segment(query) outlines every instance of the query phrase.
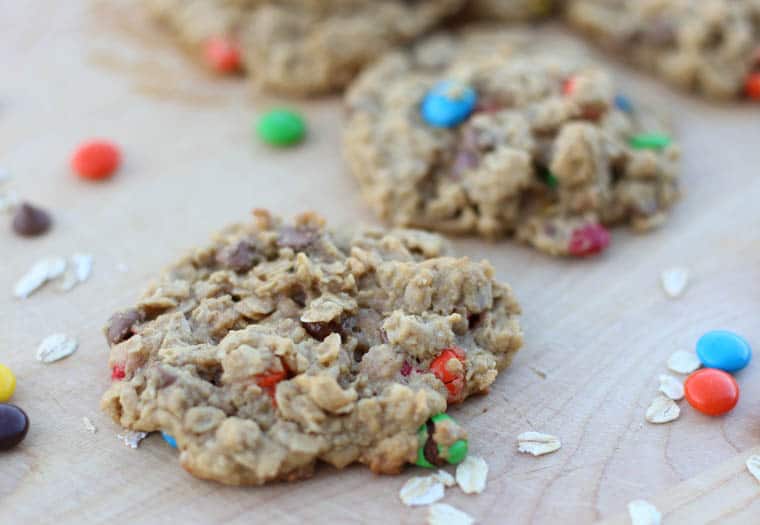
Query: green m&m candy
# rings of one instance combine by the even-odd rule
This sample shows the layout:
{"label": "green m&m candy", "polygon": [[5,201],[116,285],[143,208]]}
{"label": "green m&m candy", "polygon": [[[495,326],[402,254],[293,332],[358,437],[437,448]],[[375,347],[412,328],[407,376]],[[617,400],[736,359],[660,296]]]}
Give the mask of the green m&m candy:
{"label": "green m&m candy", "polygon": [[419,446],[417,456],[416,465],[428,468],[433,468],[447,464],[457,464],[463,461],[467,455],[469,442],[465,439],[458,439],[450,443],[439,443],[435,441],[436,425],[446,425],[451,427],[450,431],[444,434],[451,435],[464,434],[460,426],[447,414],[442,413],[434,416],[426,423],[420,426],[418,433]]}
{"label": "green m&m candy", "polygon": [[256,131],[260,138],[269,145],[281,147],[291,146],[301,142],[304,138],[306,134],[306,125],[304,119],[297,113],[293,111],[285,109],[274,109],[261,116],[256,125]]}
{"label": "green m&m candy", "polygon": [[632,136],[629,140],[630,146],[635,149],[653,149],[660,150],[665,148],[671,144],[672,140],[668,135],[660,133],[642,133]]}

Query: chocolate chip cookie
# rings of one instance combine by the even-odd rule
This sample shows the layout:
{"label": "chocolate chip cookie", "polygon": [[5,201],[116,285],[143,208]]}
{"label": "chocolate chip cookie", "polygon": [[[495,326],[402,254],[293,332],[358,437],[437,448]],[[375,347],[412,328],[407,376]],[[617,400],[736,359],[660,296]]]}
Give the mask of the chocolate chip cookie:
{"label": "chocolate chip cookie", "polygon": [[618,52],[622,56],[653,71],[672,84],[716,98],[729,98],[743,96],[760,99],[760,93],[753,82],[760,83],[760,3],[756,0],[655,0],[638,1],[618,0],[567,0],[567,17],[571,23],[607,48]]}
{"label": "chocolate chip cookie", "polygon": [[379,473],[396,473],[407,463],[429,465],[461,461],[466,450],[466,431],[444,414],[448,403],[460,402],[470,395],[486,392],[500,370],[508,366],[523,339],[517,317],[520,309],[509,287],[494,280],[490,264],[451,256],[446,242],[437,235],[411,230],[330,231],[318,216],[305,213],[289,226],[258,209],[253,221],[224,229],[206,248],[197,249],[169,268],[134,306],[113,316],[104,330],[111,348],[109,361],[113,383],[102,398],[102,407],[118,424],[135,431],[162,431],[176,440],[181,465],[195,476],[230,484],[260,484],[275,480],[292,480],[310,476],[318,460],[340,468],[359,461]]}
{"label": "chocolate chip cookie", "polygon": [[345,95],[348,114],[344,142],[345,156],[367,202],[384,219],[396,225],[413,226],[456,234],[475,234],[491,238],[513,236],[551,255],[589,255],[603,250],[610,238],[605,226],[627,223],[640,232],[661,225],[678,195],[677,159],[680,153],[660,119],[616,89],[609,73],[582,58],[583,48],[570,39],[534,40],[530,33],[478,28],[455,34],[438,34],[410,49],[393,52],[364,72]]}
{"label": "chocolate chip cookie", "polygon": [[490,20],[497,19],[508,21],[527,20],[533,20],[548,16],[554,11],[556,4],[555,0],[470,0],[467,7],[468,14],[477,17]]}
{"label": "chocolate chip cookie", "polygon": [[[143,0],[154,13],[195,53],[203,53],[204,46],[213,41],[218,49],[220,40],[227,42],[226,47],[239,49],[246,70],[256,85],[281,93],[303,95],[327,92],[344,87],[363,66],[394,45],[408,41],[429,29],[443,18],[454,13],[461,8],[465,0],[161,0]],[[228,60],[223,62],[225,68],[231,67]]]}

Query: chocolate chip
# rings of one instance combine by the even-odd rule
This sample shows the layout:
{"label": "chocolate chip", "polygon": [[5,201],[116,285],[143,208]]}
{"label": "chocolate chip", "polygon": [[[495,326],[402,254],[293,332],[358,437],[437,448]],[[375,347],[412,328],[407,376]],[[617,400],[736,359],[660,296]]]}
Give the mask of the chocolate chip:
{"label": "chocolate chip", "polygon": [[332,333],[337,333],[341,334],[342,330],[342,323],[334,320],[329,322],[307,322],[301,321],[301,324],[308,334],[321,342]]}
{"label": "chocolate chip", "polygon": [[12,225],[13,229],[18,235],[26,237],[31,237],[40,235],[46,232],[50,227],[52,222],[49,214],[43,210],[27,203],[22,203],[18,208],[14,215]]}
{"label": "chocolate chip", "polygon": [[480,322],[482,318],[482,314],[480,313],[471,313],[467,316],[468,324],[468,328],[471,329],[477,327],[477,326]]}
{"label": "chocolate chip", "polygon": [[217,262],[227,268],[239,273],[247,271],[251,269],[258,260],[256,248],[250,241],[245,240],[240,242],[235,246],[231,248],[227,247],[219,251],[216,256]]}
{"label": "chocolate chip", "polygon": [[142,320],[142,315],[136,308],[122,312],[118,312],[111,317],[108,323],[106,334],[108,342],[112,345],[117,344],[128,339],[134,335],[134,325]]}
{"label": "chocolate chip", "polygon": [[441,466],[446,462],[439,455],[438,444],[434,441],[435,424],[431,421],[427,421],[426,427],[428,436],[423,449],[423,454],[426,460],[432,464],[437,466]]}
{"label": "chocolate chip", "polygon": [[318,237],[318,232],[312,228],[294,227],[287,226],[281,229],[277,242],[278,246],[291,248],[296,251],[302,251],[309,247]]}
{"label": "chocolate chip", "polygon": [[19,444],[25,437],[29,428],[29,419],[25,412],[17,406],[10,404],[0,404],[0,450],[8,450]]}

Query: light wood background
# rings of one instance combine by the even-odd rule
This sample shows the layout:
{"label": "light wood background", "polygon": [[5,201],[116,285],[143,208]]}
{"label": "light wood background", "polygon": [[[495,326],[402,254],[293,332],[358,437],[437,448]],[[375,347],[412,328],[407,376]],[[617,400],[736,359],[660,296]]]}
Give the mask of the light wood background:
{"label": "light wood background", "polygon": [[[398,477],[376,477],[360,466],[340,471],[324,467],[309,481],[256,488],[232,488],[193,479],[178,467],[174,452],[157,436],[150,436],[137,451],[128,449],[115,438],[119,429],[98,411],[99,397],[108,385],[107,347],[99,329],[113,310],[132,304],[142,287],[160,268],[228,222],[246,219],[251,207],[267,207],[288,216],[305,209],[317,209],[335,223],[373,220],[339,159],[341,113],[338,99],[289,103],[309,116],[310,140],[294,151],[270,151],[251,137],[256,113],[280,101],[253,96],[239,79],[214,79],[178,53],[128,0],[95,5],[81,0],[18,2],[0,1],[0,165],[13,172],[12,189],[55,214],[55,229],[39,240],[22,240],[11,234],[7,216],[0,231],[0,360],[16,371],[19,386],[13,400],[30,414],[32,427],[22,447],[0,454],[0,523],[314,523],[423,523],[426,510],[404,508],[396,494],[413,469]],[[452,488],[444,499],[486,523],[589,523],[603,518],[625,524],[627,501],[643,497],[658,504],[668,523],[758,523],[760,485],[745,472],[742,461],[760,441],[760,384],[756,362],[737,375],[743,397],[734,412],[722,418],[703,417],[682,403],[682,418],[668,425],[652,426],[644,422],[644,410],[654,395],[667,358],[676,349],[692,349],[700,333],[713,328],[735,329],[760,348],[760,108],[743,105],[717,107],[674,93],[651,80],[619,69],[622,87],[672,111],[682,144],[684,197],[665,229],[644,237],[615,230],[612,249],[601,258],[587,261],[554,260],[509,242],[456,241],[462,253],[494,262],[499,277],[512,283],[524,308],[525,345],[513,367],[500,376],[490,394],[451,410],[470,429],[472,453],[483,456],[491,467],[486,493],[469,497]],[[91,252],[96,261],[91,281],[64,295],[48,288],[21,302],[11,299],[12,284],[37,258]],[[109,137],[124,146],[125,166],[113,180],[98,185],[79,181],[68,172],[67,160],[76,143],[93,136]],[[45,335],[61,331],[80,338],[79,352],[64,361],[45,366],[34,359],[37,345]],[[515,452],[515,435],[530,429],[557,434],[565,444],[558,453],[538,459]],[[658,285],[660,271],[678,263],[693,269],[693,280],[681,301],[666,300]],[[99,429],[94,436],[85,430],[81,417],[88,416]]]}

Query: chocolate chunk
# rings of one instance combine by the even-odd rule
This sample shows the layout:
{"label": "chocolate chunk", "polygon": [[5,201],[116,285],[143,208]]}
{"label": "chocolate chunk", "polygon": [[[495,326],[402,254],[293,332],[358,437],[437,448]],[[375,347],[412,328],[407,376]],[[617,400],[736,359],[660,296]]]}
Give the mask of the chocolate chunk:
{"label": "chocolate chunk", "polygon": [[49,214],[43,210],[27,203],[22,203],[18,208],[13,217],[12,225],[14,232],[21,236],[28,237],[38,236],[46,232],[50,227],[52,222]]}
{"label": "chocolate chunk", "polygon": [[441,466],[446,462],[439,455],[438,444],[434,441],[435,424],[431,421],[427,421],[426,427],[428,436],[423,449],[423,454],[426,460],[432,464],[437,466]]}
{"label": "chocolate chunk", "polygon": [[329,322],[307,322],[301,321],[301,324],[308,334],[321,342],[332,333],[338,333],[342,335],[342,322],[333,320]]}
{"label": "chocolate chunk", "polygon": [[471,313],[467,315],[468,324],[468,328],[471,329],[475,328],[480,322],[482,318],[482,317],[481,313]]}
{"label": "chocolate chunk", "polygon": [[108,342],[112,345],[117,344],[130,338],[134,333],[134,325],[142,320],[142,315],[136,308],[122,312],[118,312],[111,317],[108,323],[108,327],[106,333]]}
{"label": "chocolate chunk", "polygon": [[216,257],[218,263],[227,268],[239,273],[247,271],[251,269],[256,264],[258,260],[256,248],[251,242],[245,240],[238,243],[234,248],[221,250]]}
{"label": "chocolate chunk", "polygon": [[25,437],[29,428],[29,419],[25,412],[17,406],[10,404],[0,404],[0,450],[8,450],[19,444]]}
{"label": "chocolate chunk", "polygon": [[282,228],[277,242],[278,246],[291,248],[296,251],[302,251],[309,247],[318,237],[318,232],[311,228],[300,228],[287,226]]}

